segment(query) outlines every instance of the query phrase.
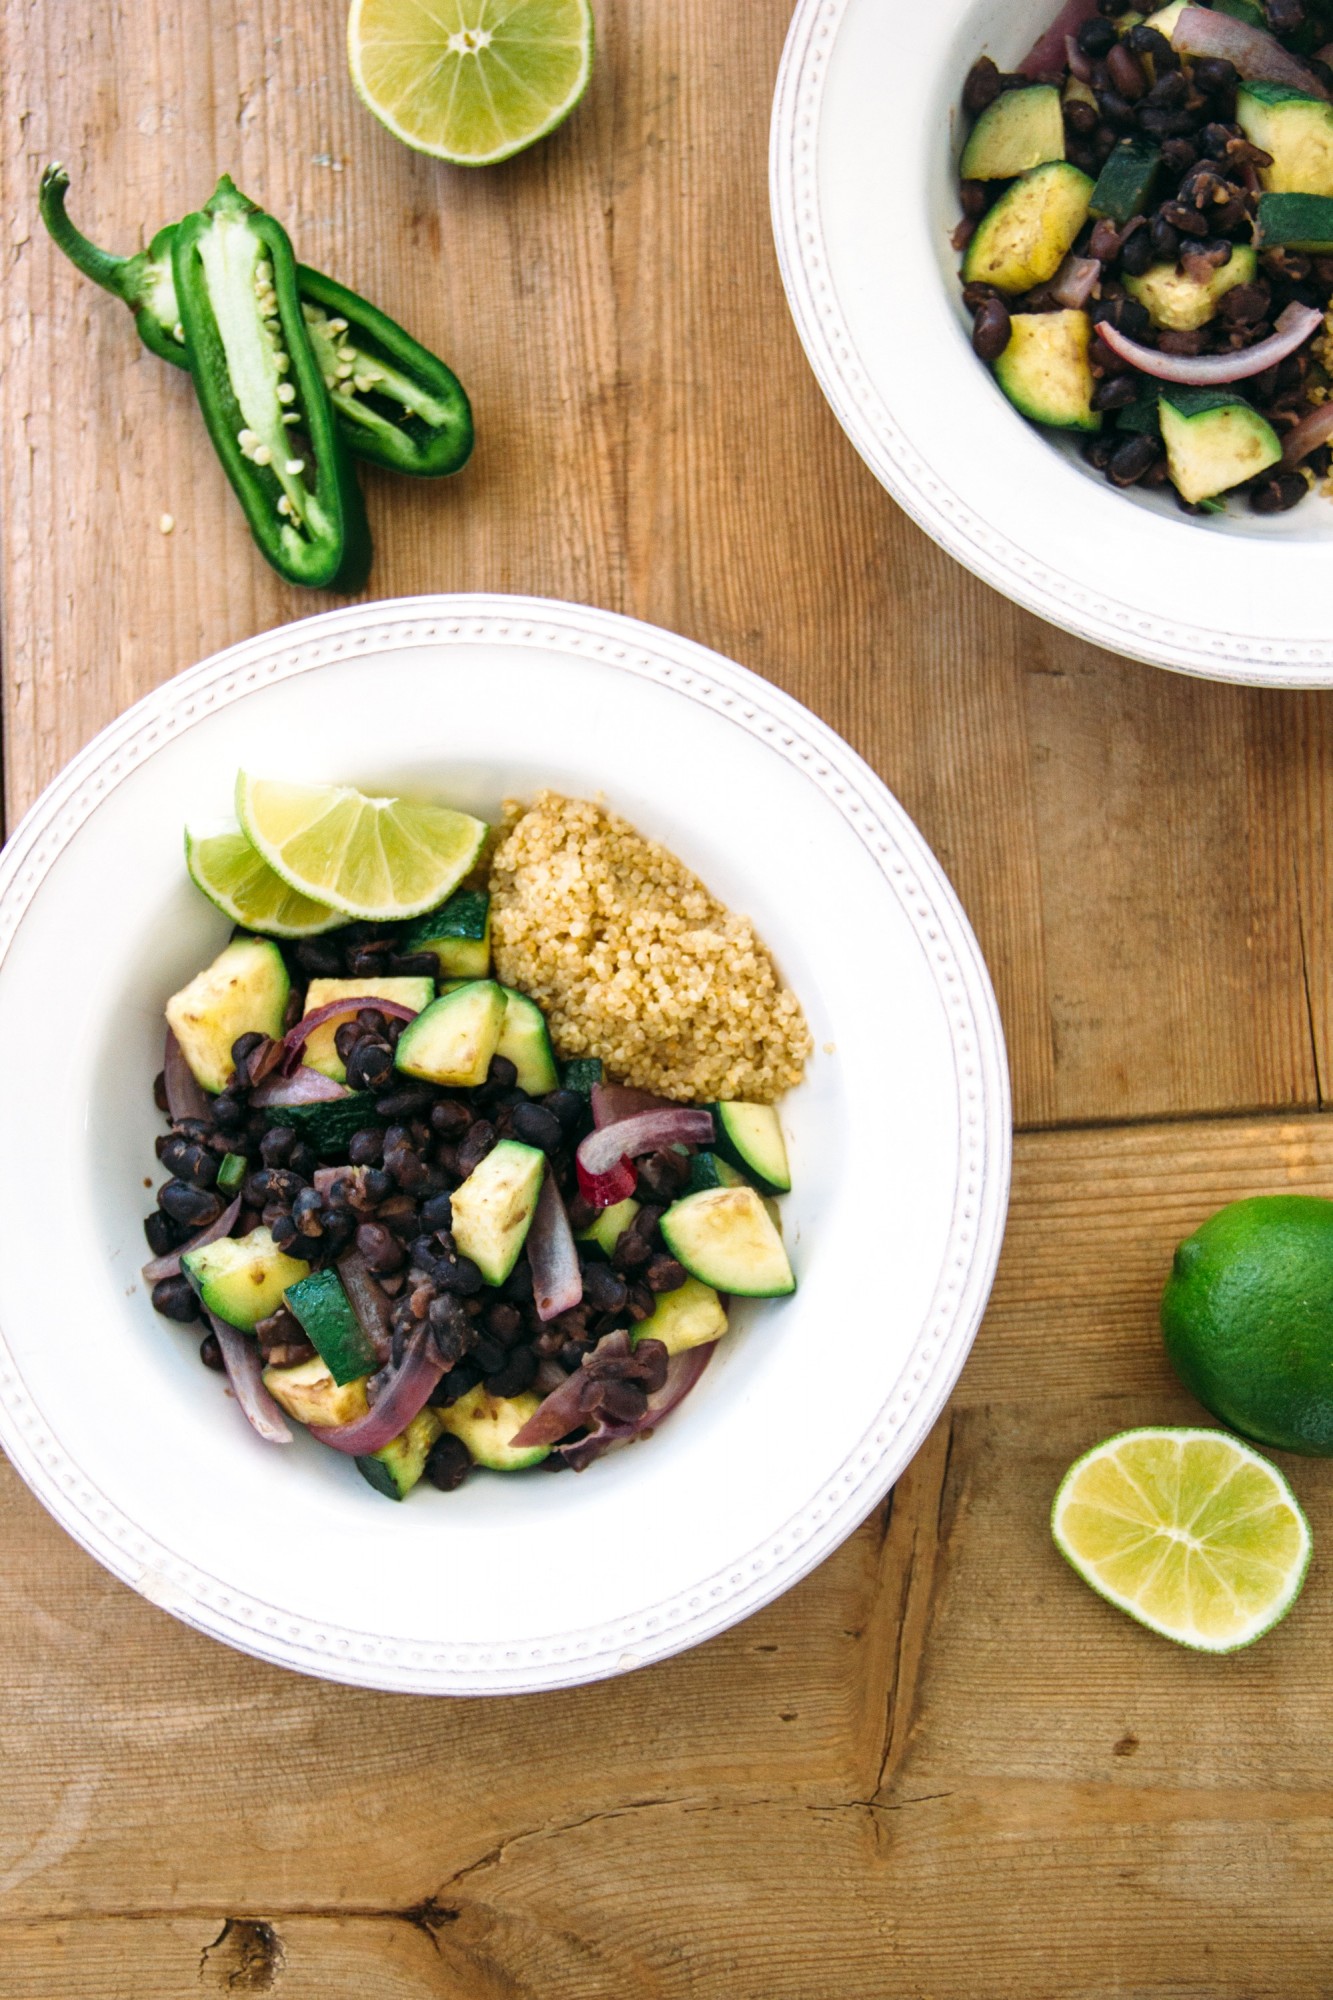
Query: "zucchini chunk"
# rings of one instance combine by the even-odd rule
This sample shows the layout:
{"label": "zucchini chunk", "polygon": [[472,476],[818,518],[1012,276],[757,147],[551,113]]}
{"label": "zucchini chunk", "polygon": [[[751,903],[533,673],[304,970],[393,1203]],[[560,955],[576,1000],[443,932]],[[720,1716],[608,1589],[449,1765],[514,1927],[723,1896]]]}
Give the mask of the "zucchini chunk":
{"label": "zucchini chunk", "polygon": [[1171,387],[1160,394],[1159,416],[1171,477],[1186,500],[1198,504],[1250,478],[1282,459],[1282,445],[1273,428],[1234,390]]}
{"label": "zucchini chunk", "polygon": [[454,1192],[452,1198],[452,1231],[458,1252],[474,1261],[488,1285],[499,1286],[508,1278],[520,1254],[536,1210],[546,1164],[542,1151],[513,1140],[501,1140]]}
{"label": "zucchini chunk", "polygon": [[1260,196],[1258,206],[1258,238],[1262,247],[1281,247],[1318,255],[1333,253],[1333,196],[1266,193]]}
{"label": "zucchini chunk", "polygon": [[502,988],[506,1002],[505,1014],[496,1053],[512,1062],[517,1072],[517,1086],[535,1098],[557,1090],[560,1081],[544,1014],[534,1002],[513,989]]}
{"label": "zucchini chunk", "polygon": [[761,1297],[785,1295],[795,1290],[795,1281],[782,1240],[757,1191],[748,1187],[714,1189],[685,1197],[666,1211],[660,1226],[666,1246],[691,1275],[718,1290],[738,1295]]}
{"label": "zucchini chunk", "polygon": [[593,1242],[609,1259],[623,1233],[633,1221],[642,1205],[632,1197],[628,1197],[620,1202],[598,1212],[593,1222],[586,1230],[579,1232],[577,1240]]}
{"label": "zucchini chunk", "polygon": [[561,1067],[561,1087],[585,1097],[590,1097],[592,1086],[603,1081],[603,1065],[598,1058],[577,1058],[566,1061]]}
{"label": "zucchini chunk", "polygon": [[1249,140],[1272,156],[1273,166],[1259,170],[1263,188],[1270,192],[1333,196],[1333,105],[1283,85],[1261,82],[1243,83],[1237,95],[1236,119]]}
{"label": "zucchini chunk", "polygon": [[374,1094],[362,1091],[334,1101],[293,1106],[273,1107],[265,1113],[270,1127],[283,1126],[291,1128],[323,1157],[345,1151],[354,1133],[369,1127],[386,1123],[376,1112]]}
{"label": "zucchini chunk", "polygon": [[683,1285],[672,1291],[658,1295],[653,1313],[631,1330],[634,1343],[646,1338],[659,1339],[666,1347],[670,1356],[697,1346],[711,1344],[728,1331],[728,1320],[717,1291],[693,1277],[688,1277]]}
{"label": "zucchini chunk", "polygon": [[431,1448],[440,1433],[439,1411],[428,1407],[419,1412],[399,1435],[375,1453],[357,1457],[354,1462],[358,1470],[372,1487],[386,1497],[399,1502],[421,1481]]}
{"label": "zucchini chunk", "polygon": [[285,1290],[310,1274],[310,1265],[279,1250],[268,1228],[261,1225],[242,1238],[223,1238],[198,1249],[182,1253],[181,1266],[206,1308],[235,1327],[248,1331],[283,1305]]}
{"label": "zucchini chunk", "polygon": [[1152,27],[1164,36],[1168,41],[1172,40],[1175,25],[1190,0],[1171,0],[1169,4],[1148,15],[1145,25]]}
{"label": "zucchini chunk", "polygon": [[1059,90],[1049,85],[1037,85],[1003,92],[980,114],[963,151],[960,166],[960,177],[980,181],[1010,179],[1047,162],[1065,160],[1065,135]]}
{"label": "zucchini chunk", "polygon": [[764,1193],[790,1192],[791,1178],[785,1142],[777,1112],[771,1106],[732,1101],[715,1103],[712,1107],[717,1133],[717,1150],[734,1165],[744,1170]]}
{"label": "zucchini chunk", "polygon": [[[435,981],[425,976],[393,976],[367,979],[313,978],[308,985],[304,1010],[308,1014],[321,1006],[340,999],[362,996],[393,1001],[412,1008],[419,1014],[433,1002],[435,995]],[[302,1060],[306,1065],[340,1083],[346,1081],[345,1065],[336,1050],[335,1037],[339,1023],[330,1021],[319,1026],[307,1040]]]}
{"label": "zucchini chunk", "polygon": [[1214,0],[1215,11],[1232,17],[1250,26],[1269,32],[1269,23],[1264,9],[1252,0]]}
{"label": "zucchini chunk", "polygon": [[215,1094],[224,1090],[233,1073],[231,1046],[243,1033],[256,1032],[279,1039],[291,985],[279,948],[269,940],[246,936],[229,943],[216,959],[167,1002],[166,1017],[189,1067],[201,1087]]}
{"label": "zucchini chunk", "polygon": [[701,1152],[691,1157],[689,1178],[685,1192],[696,1193],[711,1188],[747,1185],[746,1177],[726,1158],[715,1152]]}
{"label": "zucchini chunk", "polygon": [[267,1368],[263,1375],[265,1386],[288,1415],[303,1425],[333,1427],[357,1420],[367,1414],[369,1409],[364,1377],[341,1385],[337,1383],[322,1357],[318,1355],[296,1366]]}
{"label": "zucchini chunk", "polygon": [[1257,274],[1257,256],[1250,244],[1235,244],[1229,262],[1211,273],[1207,281],[1194,280],[1172,263],[1164,262],[1154,264],[1140,277],[1125,276],[1124,285],[1131,296],[1146,308],[1154,325],[1165,330],[1188,331],[1203,327],[1215,317],[1220,299],[1233,288],[1254,282]]}
{"label": "zucchini chunk", "polygon": [[1130,137],[1119,141],[1105,161],[1093,190],[1089,211],[1094,217],[1105,218],[1123,226],[1147,207],[1161,162],[1160,147],[1144,137]]}
{"label": "zucchini chunk", "polygon": [[1089,357],[1091,326],[1089,315],[1076,309],[1052,313],[1013,315],[1011,341],[995,365],[995,376],[1005,395],[1022,414],[1036,422],[1054,427],[1091,432],[1101,429],[1101,415],[1090,406],[1095,385]]}
{"label": "zucchini chunk", "polygon": [[370,1375],[380,1365],[376,1349],[363,1330],[336,1270],[330,1267],[309,1274],[287,1289],[284,1299],[339,1386]]}
{"label": "zucchini chunk", "polygon": [[436,1000],[406,1026],[395,1048],[396,1068],[408,1075],[444,1086],[472,1088],[484,1083],[491,1058],[497,1051],[506,1011],[505,991],[492,981],[469,981]]}
{"label": "zucchini chunk", "polygon": [[411,924],[398,945],[403,955],[429,951],[437,957],[442,978],[484,979],[489,974],[491,962],[490,927],[490,897],[485,892],[464,890],[456,892],[439,908]]}
{"label": "zucchini chunk", "polygon": [[436,1412],[441,1428],[457,1436],[467,1447],[476,1464],[501,1472],[524,1470],[539,1463],[549,1455],[550,1447],[541,1445],[515,1451],[510,1442],[538,1410],[541,1398],[531,1392],[508,1398],[491,1397],[481,1384],[460,1399]]}
{"label": "zucchini chunk", "polygon": [[963,267],[964,282],[986,282],[1007,293],[1022,293],[1054,276],[1087,218],[1094,184],[1088,176],[1066,162],[1052,162],[1029,171],[1008,190],[982,220],[967,249]]}

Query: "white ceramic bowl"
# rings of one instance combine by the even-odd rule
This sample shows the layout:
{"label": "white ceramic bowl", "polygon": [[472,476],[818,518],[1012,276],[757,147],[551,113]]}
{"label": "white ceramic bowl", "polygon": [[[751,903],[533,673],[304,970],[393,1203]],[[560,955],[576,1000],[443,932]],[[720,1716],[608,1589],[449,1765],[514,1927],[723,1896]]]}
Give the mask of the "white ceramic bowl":
{"label": "white ceramic bowl", "polygon": [[[994,1273],[1008,1190],[1009,1114],[1002,1036],[989,984],[966,920],[921,838],[867,766],[806,710],[742,669],[671,635],[601,612],[521,598],[435,597],[335,611],[229,649],[144,700],[75,759],[22,823],[0,861],[0,1046],[8,1051],[0,1177],[0,1443],[54,1516],[110,1570],[178,1617],[249,1652],[308,1672],[394,1690],[466,1693],[517,1691],[584,1681],[657,1659],[718,1631],[786,1588],[839,1542],[882,1495],[925,1436],[964,1361]],[[745,1309],[695,1394],[654,1438],[574,1476],[476,1477],[452,1497],[425,1490],[395,1507],[305,1436],[280,1451],[259,1442],[196,1355],[197,1335],[156,1318],[139,1277],[159,1120],[150,1102],[166,996],[220,948],[229,928],[187,882],[179,839],[184,820],[224,813],[237,766],[414,791],[484,812],[544,784],[605,797],[756,919],[806,1006],[818,1048],[808,1080],[784,1107],[796,1174],[785,1220],[801,1287],[793,1299]]]}
{"label": "white ceramic bowl", "polygon": [[772,122],[770,169],[774,230],[790,306],[811,363],[840,422],[885,488],[943,547],[1005,595],[1071,632],[1121,653],[1203,677],[1282,686],[1333,686],[1333,501],[1312,498],[1288,515],[1264,520],[1234,501],[1226,517],[1183,517],[1170,497],[1119,494],[1081,462],[1076,447],[1024,422],[972,354],[950,235],[957,222],[956,166],[962,82],[974,58],[989,52],[1003,69],[1015,67],[1058,10],[1058,0],[946,0],[914,7],[883,0],[799,0],[783,57]]}

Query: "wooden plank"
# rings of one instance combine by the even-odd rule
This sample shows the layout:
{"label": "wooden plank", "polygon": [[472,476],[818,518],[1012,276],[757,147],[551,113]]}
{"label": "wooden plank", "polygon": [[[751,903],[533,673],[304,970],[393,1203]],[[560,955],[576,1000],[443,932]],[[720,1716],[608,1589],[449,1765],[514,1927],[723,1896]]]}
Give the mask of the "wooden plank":
{"label": "wooden plank", "polygon": [[33,211],[38,170],[54,154],[71,165],[73,213],[99,238],[122,249],[204,196],[220,164],[291,222],[303,254],[366,289],[454,359],[476,399],[480,444],[473,468],[443,488],[369,476],[377,596],[440,588],[512,588],[580,598],[664,622],[742,659],[814,705],[881,769],[934,843],[975,919],[1006,1012],[1021,1125],[1316,1102],[1307,983],[1325,1040],[1330,1014],[1316,852],[1299,862],[1300,830],[1325,825],[1317,710],[1160,675],[1075,645],[968,578],[887,501],[839,431],[811,377],[786,314],[769,235],[764,170],[768,104],[790,0],[759,0],[719,21],[697,1],[601,7],[599,71],[577,118],[547,145],[487,175],[455,174],[400,147],[358,106],[345,75],[340,8],[272,0],[200,10],[6,0],[0,17],[6,301],[0,404],[8,809],[20,812],[71,752],[136,696],[211,649],[329,602],[282,586],[260,563],[200,434],[188,383],[138,348],[123,309],[78,278],[49,246]]}

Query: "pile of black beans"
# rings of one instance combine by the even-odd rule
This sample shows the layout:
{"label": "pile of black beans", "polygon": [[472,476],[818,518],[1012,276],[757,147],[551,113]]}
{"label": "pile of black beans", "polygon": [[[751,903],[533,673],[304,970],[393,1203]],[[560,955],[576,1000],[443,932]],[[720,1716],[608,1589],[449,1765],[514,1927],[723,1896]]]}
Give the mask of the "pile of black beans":
{"label": "pile of black beans", "polygon": [[[1074,249],[1102,263],[1100,294],[1087,307],[1094,326],[1109,322],[1129,338],[1165,352],[1188,355],[1239,350],[1267,338],[1283,309],[1293,301],[1324,310],[1333,296],[1333,259],[1278,249],[1261,254],[1259,279],[1226,293],[1212,322],[1187,333],[1156,330],[1145,308],[1127,294],[1122,278],[1141,276],[1154,261],[1173,261],[1197,275],[1230,262],[1235,244],[1251,242],[1262,168],[1272,159],[1248,141],[1234,120],[1238,73],[1225,59],[1183,59],[1160,32],[1141,22],[1120,36],[1112,23],[1130,8],[1131,0],[1099,0],[1100,11],[1075,36],[1097,105],[1073,99],[1064,105],[1067,160],[1095,178],[1119,139],[1141,133],[1160,144],[1162,155],[1154,209],[1121,228],[1106,219],[1087,224]],[[1166,456],[1157,435],[1108,427],[1084,445],[1085,460],[1117,487],[1170,487]],[[1242,391],[1281,436],[1308,410],[1313,358],[1307,347],[1244,384]],[[990,286],[965,285],[976,353],[993,363],[1009,344],[1011,315],[1060,309],[1046,285],[1009,300]],[[1109,414],[1137,402],[1151,380],[1127,365],[1093,334],[1094,408]],[[974,65],[964,85],[963,108],[974,118],[1003,91],[1042,81],[1065,87],[1070,69],[1045,77],[1003,73],[985,56]],[[1279,513],[1297,504],[1310,489],[1302,472],[1277,468],[1238,489],[1255,513]],[[953,240],[962,250],[1005,183],[962,182],[963,220]],[[1303,0],[1268,0],[1269,26],[1279,37],[1299,31],[1305,15]],[[1304,461],[1318,478],[1330,470],[1327,445]],[[1333,68],[1303,53],[1301,60],[1333,87]],[[1176,502],[1187,513],[1203,512],[1176,495]]]}
{"label": "pile of black beans", "polygon": [[[251,1109],[250,1093],[272,1047],[262,1035],[243,1035],[233,1047],[234,1077],[226,1091],[210,1100],[208,1118],[174,1121],[155,1143],[167,1173],[144,1229],[153,1256],[168,1254],[220,1217],[231,1198],[216,1186],[221,1158],[239,1154],[247,1162],[234,1236],[264,1224],[280,1247],[320,1269],[354,1246],[390,1301],[394,1361],[423,1321],[445,1369],[431,1402],[448,1406],[481,1382],[495,1396],[548,1392],[589,1358],[605,1335],[647,1319],[658,1295],[683,1285],[686,1274],[662,1241],[659,1221],[689,1179],[688,1159],[668,1150],[637,1161],[638,1213],[607,1256],[590,1243],[578,1245],[584,1285],[582,1303],[547,1323],[537,1318],[530,1265],[522,1257],[503,1286],[491,1288],[453,1240],[451,1195],[501,1138],[516,1138],[546,1154],[576,1233],[595,1216],[578,1192],[573,1153],[593,1124],[587,1096],[564,1088],[535,1099],[518,1087],[514,1064],[497,1055],[480,1087],[457,1091],[405,1078],[392,1063],[402,1021],[369,1007],[337,1027],[335,1042],[352,1088],[370,1094],[374,1113],[343,1147],[319,1152],[273,1111]],[[657,1341],[644,1341],[628,1356],[588,1371],[588,1421],[633,1422],[665,1375],[666,1352]],[[419,965],[380,947],[390,940],[341,932],[285,949],[296,978],[439,971],[434,958]],[[315,1352],[285,1306],[255,1329],[266,1364],[292,1366]],[[184,1276],[164,1278],[152,1290],[156,1311],[186,1324],[201,1317],[198,1298]],[[458,1485],[470,1462],[458,1439],[440,1438],[427,1471],[441,1487]],[[199,1348],[205,1366],[221,1369],[221,1352],[211,1331]],[[313,1184],[318,1169],[352,1167],[323,1193]],[[300,1019],[302,985],[294,984],[291,1020]],[[165,1079],[158,1075],[155,1101],[166,1112]]]}

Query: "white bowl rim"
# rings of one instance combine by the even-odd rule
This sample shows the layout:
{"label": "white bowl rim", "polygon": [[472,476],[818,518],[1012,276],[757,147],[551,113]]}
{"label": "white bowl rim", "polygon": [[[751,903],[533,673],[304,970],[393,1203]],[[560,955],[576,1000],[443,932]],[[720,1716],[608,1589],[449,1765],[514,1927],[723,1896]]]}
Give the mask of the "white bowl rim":
{"label": "white bowl rim", "polygon": [[[839,32],[857,0],[797,0],[780,62],[770,126],[769,180],[772,228],[788,304],[808,360],[837,419],[876,478],[900,506],[947,552],[1003,595],[1062,630],[1119,654],[1193,677],[1257,686],[1308,688],[1333,686],[1333,644],[1319,635],[1327,630],[1327,609],[1312,591],[1299,633],[1270,637],[1164,617],[1122,598],[1094,560],[1085,575],[1070,574],[1012,538],[1001,519],[979,515],[920,454],[898,422],[858,345],[839,294],[823,211],[818,156],[824,90],[836,61]],[[1280,551],[1279,541],[1259,545]]]}
{"label": "white bowl rim", "polygon": [[692,641],[618,614],[547,599],[462,592],[359,604],[294,622],[225,648],[141,699],[76,755],[27,812],[0,856],[0,974],[21,920],[54,863],[100,802],[168,740],[266,680],[284,679],[349,656],[431,645],[501,643],[579,654],[669,687],[749,731],[817,784],[874,858],[924,944],[943,1004],[958,1082],[961,1154],[954,1209],[936,1293],[889,1404],[875,1414],[858,1446],[797,1513],[740,1563],[634,1618],[520,1647],[417,1646],[324,1623],[314,1626],[187,1565],[98,1493],[49,1430],[30,1396],[0,1326],[0,1443],[16,1470],[62,1527],[110,1572],[180,1620],[255,1657],[319,1677],[391,1691],[468,1695],[533,1691],[584,1683],[662,1659],[717,1634],[783,1592],[823,1560],[865,1517],[900,1475],[940,1414],[970,1349],[991,1287],[1004,1228],[1011,1167],[1010,1092],[1002,1028],[988,973],[957,896],[918,830],[870,767],[811,712],[757,675]]}

